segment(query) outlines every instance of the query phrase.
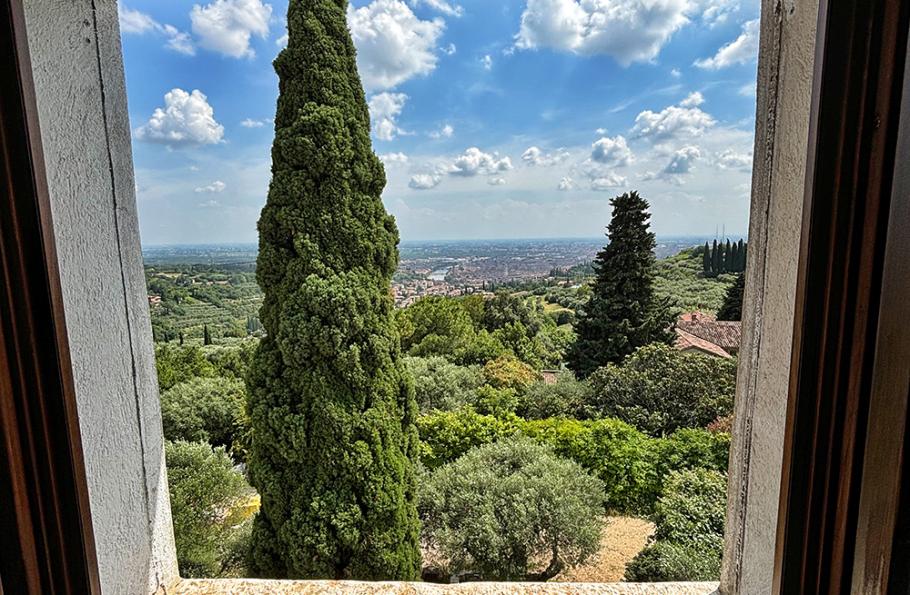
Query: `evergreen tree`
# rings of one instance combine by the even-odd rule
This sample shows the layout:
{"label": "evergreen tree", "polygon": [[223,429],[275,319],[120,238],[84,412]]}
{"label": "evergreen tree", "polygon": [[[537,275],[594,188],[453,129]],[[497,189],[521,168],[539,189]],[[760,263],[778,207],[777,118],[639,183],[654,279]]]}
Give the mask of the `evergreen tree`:
{"label": "evergreen tree", "polygon": [[725,245],[724,259],[725,265],[724,267],[726,272],[734,272],[733,255],[731,243],[728,238]]}
{"label": "evergreen tree", "polygon": [[740,272],[745,271],[746,265],[746,244],[741,238],[738,243],[738,258],[739,256],[738,269]]}
{"label": "evergreen tree", "polygon": [[712,277],[711,257],[709,244],[706,242],[704,247],[703,254],[703,272],[704,276],[708,277]]}
{"label": "evergreen tree", "polygon": [[665,303],[657,301],[654,295],[654,258],[655,236],[649,230],[648,203],[634,191],[614,198],[611,202],[613,210],[608,230],[609,244],[598,253],[594,266],[596,276],[589,301],[576,319],[575,328],[577,337],[567,356],[569,367],[581,377],[586,377],[603,365],[620,361],[637,347],[655,341],[671,342],[673,315]]}
{"label": "evergreen tree", "polygon": [[203,334],[203,344],[207,346],[212,344],[212,340],[208,325],[204,325]]}
{"label": "evergreen tree", "polygon": [[721,307],[717,314],[717,319],[723,321],[737,321],[741,320],[745,278],[745,273],[740,273],[733,284],[728,289]]}
{"label": "evergreen tree", "polygon": [[712,250],[712,271],[714,276],[718,275],[721,271],[721,267],[720,250],[719,250],[716,238],[713,243]]}
{"label": "evergreen tree", "polygon": [[256,276],[265,296],[259,318],[266,332],[257,349],[247,378],[252,435],[249,468],[251,482],[261,494],[261,509],[254,522],[249,566],[259,576],[406,580],[417,577],[420,559],[414,461],[417,455],[416,404],[412,382],[400,358],[399,339],[392,320],[391,279],[398,262],[398,230],[379,198],[386,182],[382,164],[371,149],[368,108],[355,65],[355,50],[346,23],[347,0],[291,0],[288,7],[288,45],[273,62],[280,82],[269,194],[258,224],[260,240]]}
{"label": "evergreen tree", "polygon": [[179,333],[179,345],[184,345],[184,335],[182,331],[180,332]]}

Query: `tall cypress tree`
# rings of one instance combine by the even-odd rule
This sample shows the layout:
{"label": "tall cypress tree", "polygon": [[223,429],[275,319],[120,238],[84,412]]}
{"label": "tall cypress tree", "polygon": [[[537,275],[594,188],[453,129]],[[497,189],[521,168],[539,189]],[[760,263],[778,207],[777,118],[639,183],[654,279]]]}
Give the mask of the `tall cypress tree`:
{"label": "tall cypress tree", "polygon": [[212,340],[209,328],[207,325],[204,325],[203,334],[203,345],[207,346],[212,344]]}
{"label": "tall cypress tree", "polygon": [[368,108],[355,63],[355,50],[346,23],[346,0],[291,0],[288,9],[288,44],[274,62],[279,84],[269,195],[258,224],[260,241],[256,276],[265,296],[259,318],[267,333],[258,346],[247,378],[252,438],[249,467],[251,481],[261,494],[261,509],[254,522],[249,568],[259,576],[413,580],[420,566],[414,461],[417,453],[416,410],[413,387],[400,358],[400,345],[392,320],[391,278],[398,264],[398,232],[393,218],[385,211],[380,196],[386,181],[382,164],[371,149]]}
{"label": "tall cypress tree", "polygon": [[710,250],[708,242],[706,242],[704,247],[703,254],[703,275],[707,277],[712,276],[711,261]]}
{"label": "tall cypress tree", "polygon": [[714,275],[718,275],[721,271],[721,263],[720,252],[716,238],[713,243],[712,250],[712,270]]}
{"label": "tall cypress tree", "polygon": [[598,253],[594,266],[596,276],[588,303],[578,316],[575,325],[577,337],[567,356],[569,367],[581,377],[586,377],[599,367],[620,361],[638,347],[654,341],[670,342],[673,336],[673,315],[666,304],[655,299],[653,286],[655,235],[649,231],[648,203],[634,191],[614,198],[611,202],[613,210],[608,230],[609,244]]}
{"label": "tall cypress tree", "polygon": [[730,272],[734,271],[732,256],[733,256],[731,243],[728,238],[725,245],[724,258],[724,266],[725,272]]}
{"label": "tall cypress tree", "polygon": [[723,321],[737,321],[741,320],[745,278],[745,273],[740,273],[737,277],[733,285],[728,288],[722,305],[717,314],[717,319]]}

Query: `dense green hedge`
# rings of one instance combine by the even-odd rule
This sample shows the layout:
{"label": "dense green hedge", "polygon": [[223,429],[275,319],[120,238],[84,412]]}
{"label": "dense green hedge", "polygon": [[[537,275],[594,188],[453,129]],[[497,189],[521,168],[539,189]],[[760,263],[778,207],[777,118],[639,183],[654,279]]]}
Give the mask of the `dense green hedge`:
{"label": "dense green hedge", "polygon": [[606,506],[613,511],[635,514],[649,514],[661,493],[664,480],[672,471],[697,468],[726,472],[730,439],[729,434],[713,433],[699,429],[683,429],[666,438],[652,438],[623,422],[615,419],[580,421],[569,419],[524,420],[515,416],[494,417],[466,409],[453,412],[440,412],[420,417],[417,421],[421,439],[421,459],[426,468],[433,469],[455,460],[474,447],[496,441],[505,437],[523,434],[551,447],[557,454],[575,461],[604,482],[606,491]]}

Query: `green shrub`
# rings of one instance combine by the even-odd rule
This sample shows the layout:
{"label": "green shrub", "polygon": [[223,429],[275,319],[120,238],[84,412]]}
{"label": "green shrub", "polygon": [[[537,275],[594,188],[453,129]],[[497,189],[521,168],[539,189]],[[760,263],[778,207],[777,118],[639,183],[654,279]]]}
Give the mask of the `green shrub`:
{"label": "green shrub", "polygon": [[539,379],[539,374],[527,364],[513,356],[504,355],[486,363],[483,369],[483,376],[486,383],[495,388],[514,390],[518,394],[523,394],[533,383]]}
{"label": "green shrub", "polygon": [[214,449],[205,442],[166,442],[165,449],[172,517],[179,569],[183,577],[210,577],[219,576],[235,563],[237,550],[248,535],[250,523],[244,522],[239,525],[231,510],[253,493],[241,474],[233,468],[233,463],[222,447]]}
{"label": "green shrub", "polygon": [[421,413],[427,413],[436,410],[455,410],[475,402],[475,391],[484,383],[480,370],[477,366],[459,366],[442,357],[435,356],[430,358],[406,357],[404,361],[414,379],[415,395]]}
{"label": "green shrub", "polygon": [[625,580],[644,582],[718,580],[723,547],[723,537],[726,508],[726,478],[721,472],[705,469],[691,469],[671,473],[666,480],[663,493],[657,503],[652,517],[656,525],[653,541],[628,564]]}
{"label": "green shrub", "polygon": [[662,476],[666,476],[672,471],[701,468],[713,470],[725,474],[728,468],[730,444],[731,438],[729,434],[712,432],[700,429],[684,428],[664,439],[656,440],[654,444],[657,451],[658,472]]}
{"label": "green shrub", "polygon": [[160,390],[165,391],[179,383],[188,381],[196,377],[209,377],[214,376],[216,372],[215,368],[205,356],[202,350],[197,346],[182,346],[167,344],[157,344],[155,349],[157,374]]}
{"label": "green shrub", "polygon": [[718,417],[732,413],[735,385],[736,363],[732,360],[681,352],[670,346],[655,343],[639,348],[619,366],[612,364],[597,370],[591,377],[593,392],[589,417],[613,417],[621,419],[654,436],[667,435],[680,428],[706,426]]}
{"label": "green shrub", "polygon": [[602,520],[603,487],[598,480],[590,476],[576,463],[557,457],[550,449],[525,438],[512,438],[474,449],[456,461],[440,468],[431,474],[421,489],[420,508],[426,541],[445,558],[449,572],[473,572],[488,580],[548,580],[565,568],[582,563],[599,548]]}
{"label": "green shrub", "polygon": [[654,441],[631,426],[619,420],[607,419],[586,422],[566,419],[550,419],[521,423],[521,429],[523,433],[551,447],[559,455],[574,461],[603,481],[606,490],[605,504],[609,510],[640,514],[649,512],[659,492],[659,475],[656,467]]}
{"label": "green shrub", "polygon": [[161,412],[165,440],[201,441],[207,442],[214,446],[232,447],[235,435],[244,418],[245,387],[242,381],[216,377],[214,378],[196,378],[177,384],[161,394]]}
{"label": "green shrub", "polygon": [[720,574],[721,558],[714,553],[672,542],[658,541],[648,546],[633,558],[626,567],[624,580],[631,582],[675,582],[698,581],[717,581]]}
{"label": "green shrub", "polygon": [[469,409],[450,412],[439,412],[419,417],[417,421],[417,426],[421,437],[420,450],[421,461],[426,468],[433,469],[457,459],[474,447],[490,443],[518,433],[517,418],[502,419],[489,415],[479,414]]}
{"label": "green shrub", "polygon": [[545,419],[555,417],[579,417],[584,409],[591,396],[591,388],[589,382],[577,380],[572,372],[560,372],[557,376],[556,384],[548,384],[544,382],[537,382],[531,385],[520,399],[516,412],[520,416],[526,419]]}

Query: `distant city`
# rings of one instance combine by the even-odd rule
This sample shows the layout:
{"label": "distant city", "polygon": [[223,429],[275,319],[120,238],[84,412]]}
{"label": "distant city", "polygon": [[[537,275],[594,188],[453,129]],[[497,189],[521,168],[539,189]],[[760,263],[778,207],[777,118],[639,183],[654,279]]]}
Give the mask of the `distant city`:
{"label": "distant city", "polygon": [[[403,241],[400,245],[400,263],[391,285],[397,307],[404,307],[427,295],[441,295],[454,296],[477,293],[492,293],[497,286],[535,280],[565,273],[567,281],[584,272],[604,244],[605,238],[567,238],[561,239],[460,240],[454,241]],[[255,270],[257,244],[200,244],[188,245],[147,246],[143,248],[145,266],[206,266],[249,271]],[[714,241],[715,237],[683,236],[657,238],[655,256],[659,259],[675,255],[685,248]],[[729,236],[733,242],[741,236]]]}

